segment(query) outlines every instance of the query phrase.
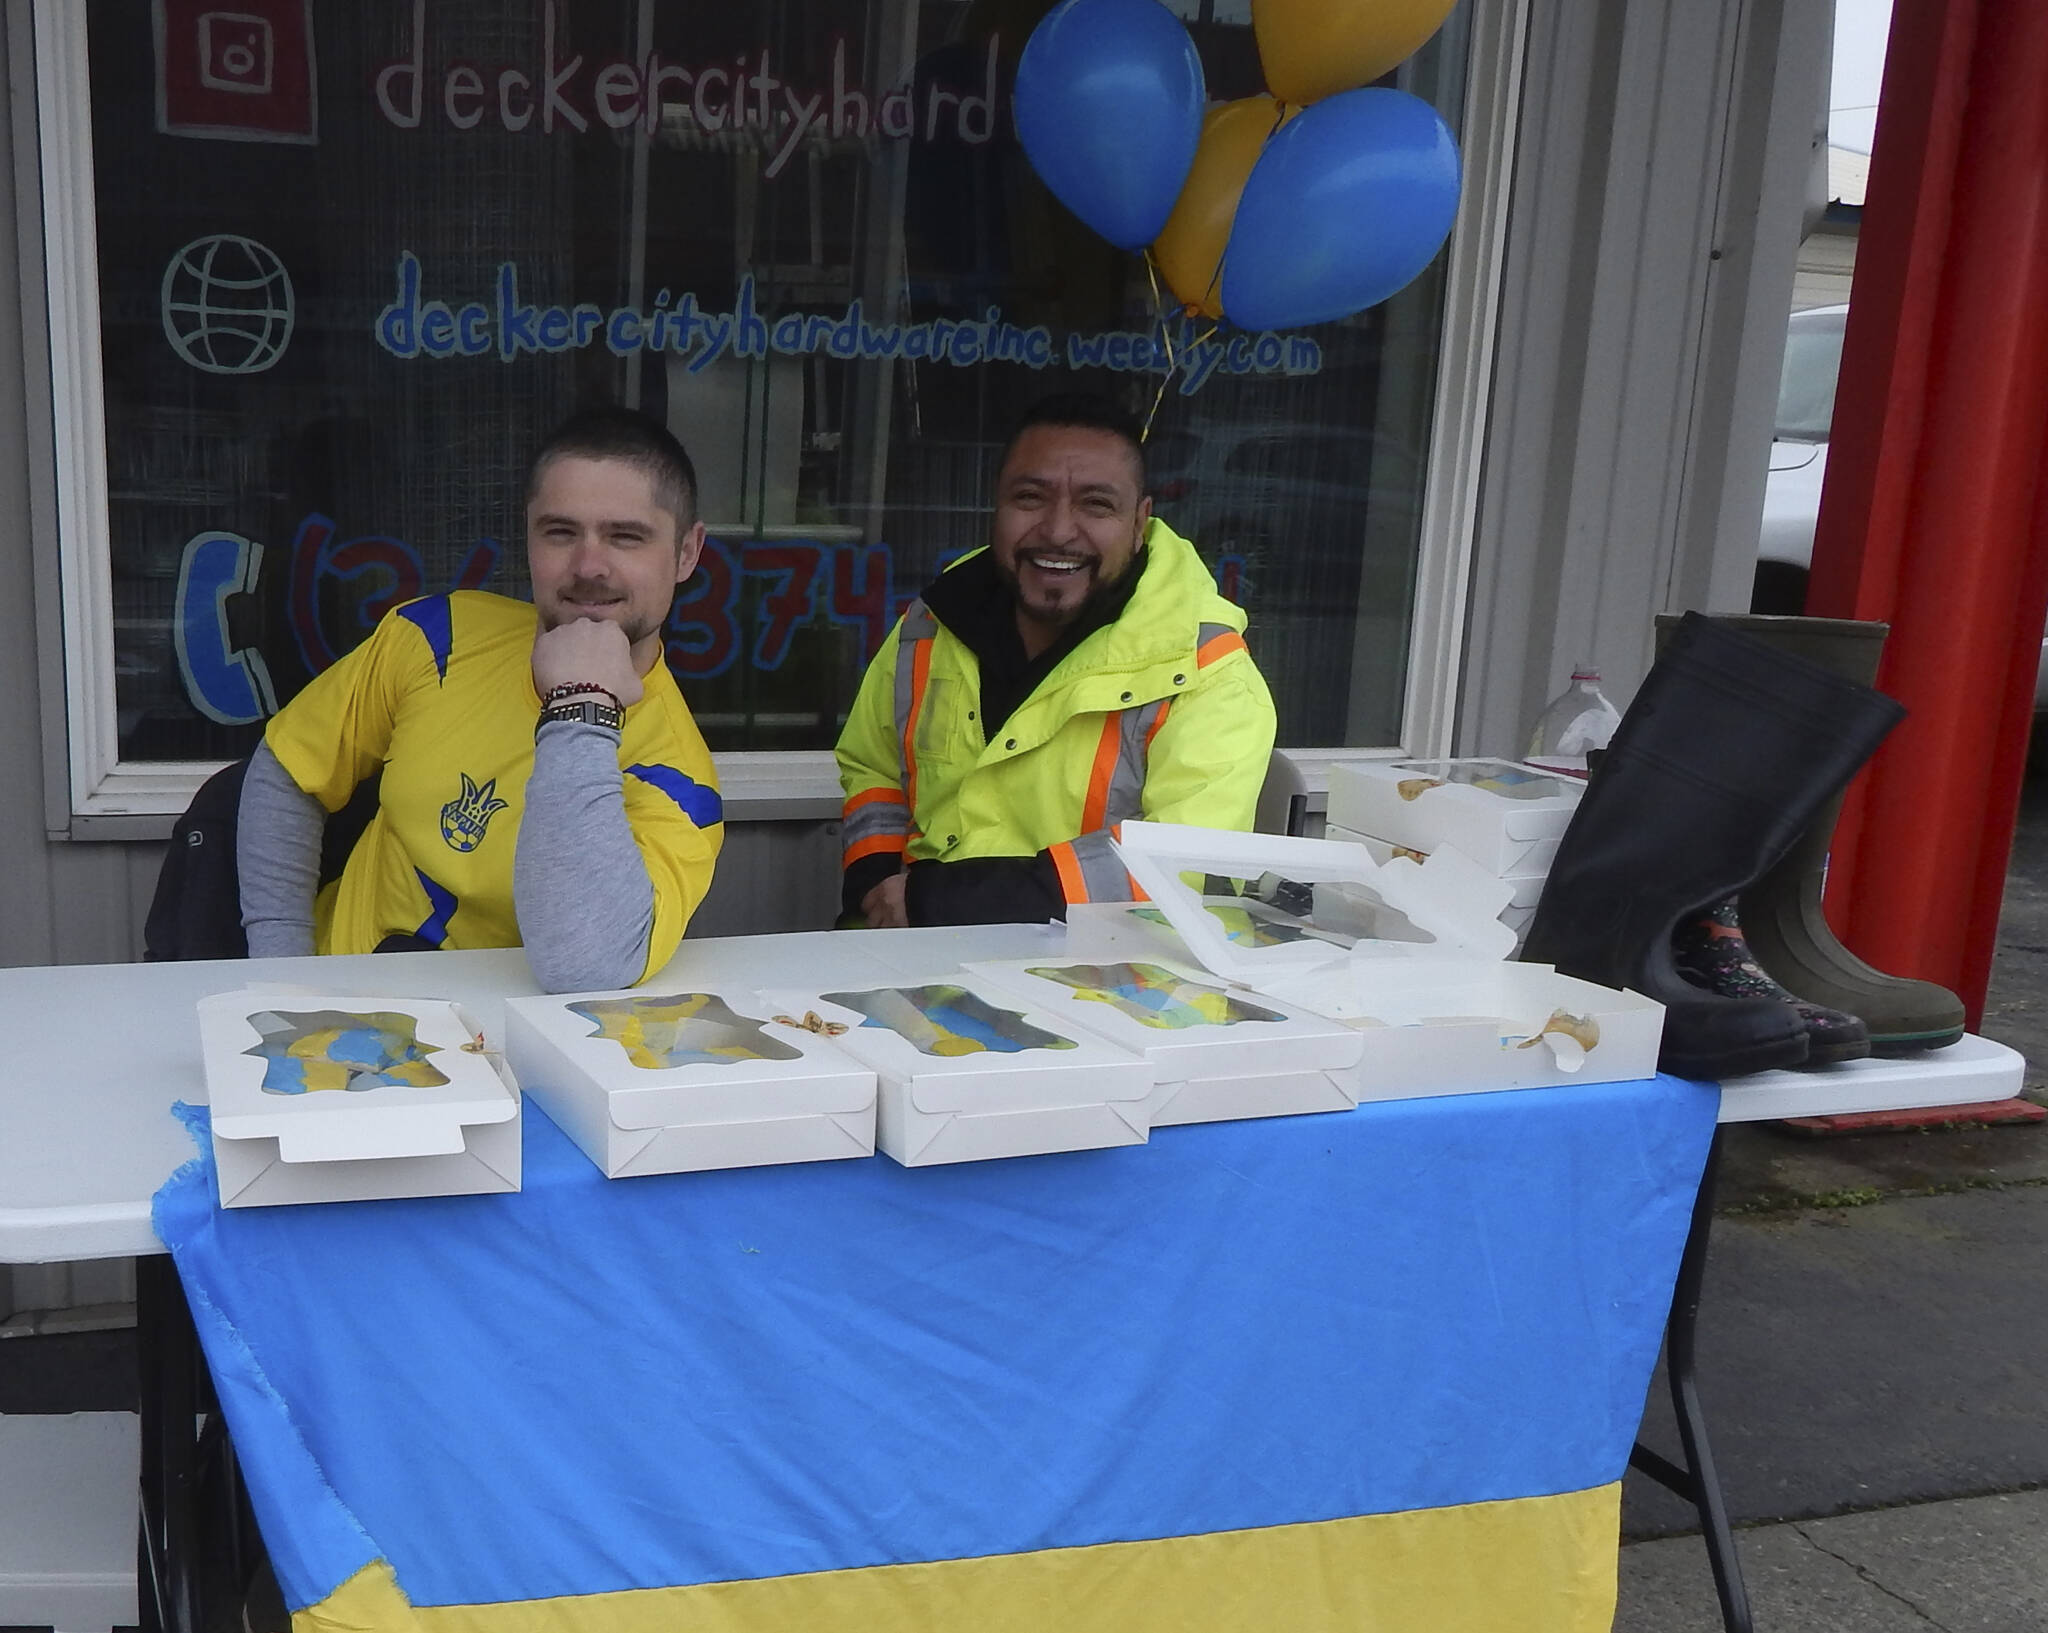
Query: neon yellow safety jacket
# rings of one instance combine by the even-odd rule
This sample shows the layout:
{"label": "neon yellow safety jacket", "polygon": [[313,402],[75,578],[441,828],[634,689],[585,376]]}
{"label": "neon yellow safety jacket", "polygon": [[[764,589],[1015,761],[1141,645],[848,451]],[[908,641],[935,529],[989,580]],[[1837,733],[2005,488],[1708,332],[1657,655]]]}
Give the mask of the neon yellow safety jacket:
{"label": "neon yellow safety jacket", "polygon": [[1142,895],[1109,848],[1113,830],[1126,818],[1245,830],[1251,827],[1276,733],[1272,698],[1242,639],[1246,614],[1221,596],[1193,547],[1157,518],[1148,524],[1143,575],[1121,615],[1069,652],[988,741],[979,722],[980,674],[976,656],[917,600],[909,606],[867,672],[835,751],[845,795],[842,866],[882,853],[917,862],[1050,853],[1068,902],[1129,900]]}

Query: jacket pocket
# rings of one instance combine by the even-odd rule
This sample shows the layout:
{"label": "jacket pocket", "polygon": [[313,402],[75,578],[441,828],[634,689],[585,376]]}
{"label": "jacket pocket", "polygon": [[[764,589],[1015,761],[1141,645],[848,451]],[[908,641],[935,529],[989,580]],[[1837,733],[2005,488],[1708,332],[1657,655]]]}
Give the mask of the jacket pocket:
{"label": "jacket pocket", "polygon": [[913,735],[913,747],[921,767],[970,759],[979,734],[966,718],[966,710],[974,706],[968,687],[957,678],[930,677]]}

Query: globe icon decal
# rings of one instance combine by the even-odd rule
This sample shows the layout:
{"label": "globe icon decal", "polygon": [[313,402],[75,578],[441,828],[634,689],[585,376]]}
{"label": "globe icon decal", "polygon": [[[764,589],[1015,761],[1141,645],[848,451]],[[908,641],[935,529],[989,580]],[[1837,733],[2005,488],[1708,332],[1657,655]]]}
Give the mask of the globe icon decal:
{"label": "globe icon decal", "polygon": [[175,253],[165,270],[161,291],[161,318],[167,341],[184,361],[205,372],[230,375],[259,373],[272,367],[286,351],[294,325],[294,292],[287,270],[272,250],[248,237],[222,234],[195,239]]}

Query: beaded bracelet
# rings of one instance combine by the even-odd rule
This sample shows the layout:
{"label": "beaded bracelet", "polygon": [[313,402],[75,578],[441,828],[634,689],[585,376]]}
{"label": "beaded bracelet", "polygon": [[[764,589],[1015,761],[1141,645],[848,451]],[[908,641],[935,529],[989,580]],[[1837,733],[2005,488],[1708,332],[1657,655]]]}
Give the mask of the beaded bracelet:
{"label": "beaded bracelet", "polygon": [[591,694],[596,694],[610,699],[610,706],[615,710],[623,710],[617,695],[603,686],[587,682],[572,682],[558,685],[550,689],[541,699],[541,706],[543,710],[574,697]]}
{"label": "beaded bracelet", "polygon": [[565,722],[595,725],[619,734],[623,729],[623,716],[619,710],[598,702],[585,700],[580,702],[562,702],[543,709],[536,722],[535,735],[537,741],[543,727],[548,723]]}

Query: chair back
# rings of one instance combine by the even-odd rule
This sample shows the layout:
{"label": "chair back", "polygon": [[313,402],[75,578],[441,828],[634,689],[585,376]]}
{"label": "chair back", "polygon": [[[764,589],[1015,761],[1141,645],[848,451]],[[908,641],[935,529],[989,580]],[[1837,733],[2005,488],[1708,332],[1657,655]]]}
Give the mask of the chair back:
{"label": "chair back", "polygon": [[1254,825],[1257,832],[1280,835],[1299,835],[1305,826],[1307,785],[1300,769],[1278,748],[1272,750],[1267,774],[1258,799]]}
{"label": "chair back", "polygon": [[144,961],[247,958],[247,944],[241,921],[236,853],[237,820],[243,781],[248,765],[247,758],[231,763],[207,779],[174,827],[144,926]]}

